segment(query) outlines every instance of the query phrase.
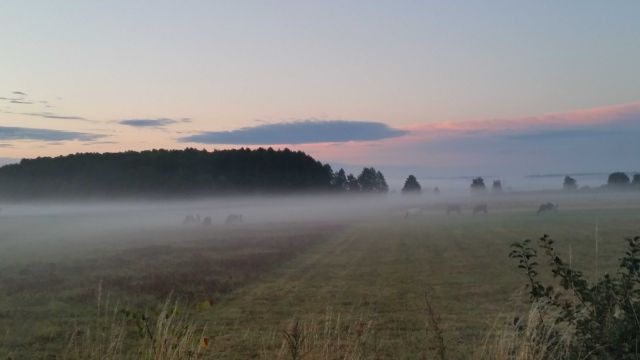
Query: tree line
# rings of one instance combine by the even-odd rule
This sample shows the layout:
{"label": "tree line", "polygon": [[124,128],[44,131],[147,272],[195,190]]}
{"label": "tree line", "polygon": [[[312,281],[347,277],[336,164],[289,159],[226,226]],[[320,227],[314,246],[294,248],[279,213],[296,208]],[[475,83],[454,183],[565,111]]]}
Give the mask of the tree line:
{"label": "tree line", "polygon": [[[640,174],[636,173],[631,177],[623,172],[614,172],[609,174],[607,181],[607,184],[601,186],[601,188],[617,190],[640,190]],[[566,191],[574,191],[579,190],[578,183],[576,179],[570,176],[565,176],[563,183],[563,189]],[[579,189],[588,190],[591,188],[585,186]]]}
{"label": "tree line", "polygon": [[384,175],[373,167],[363,169],[359,175],[348,174],[342,169],[334,173],[330,165],[321,163],[305,153],[288,149],[276,150],[271,148],[220,150],[209,151],[189,148],[182,150],[166,150],[132,151],[113,153],[80,153],[56,157],[43,157],[22,160],[18,163],[0,167],[0,198],[11,199],[62,197],[160,196],[273,193],[305,191],[321,191],[383,193],[389,191]]}

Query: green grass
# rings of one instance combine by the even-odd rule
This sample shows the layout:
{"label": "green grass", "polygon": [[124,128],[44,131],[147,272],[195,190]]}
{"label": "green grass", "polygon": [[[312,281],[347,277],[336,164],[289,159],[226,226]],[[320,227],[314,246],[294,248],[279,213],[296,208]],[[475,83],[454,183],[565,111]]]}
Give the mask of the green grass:
{"label": "green grass", "polygon": [[[208,354],[217,359],[274,358],[283,354],[283,331],[290,327],[293,320],[299,320],[310,328],[332,325],[338,328],[360,321],[372,324],[368,332],[366,357],[419,359],[434,351],[425,304],[426,293],[443,329],[446,346],[452,354],[468,354],[479,345],[498,314],[509,311],[519,304],[517,293],[526,281],[508,256],[510,243],[527,238],[535,239],[546,233],[557,239],[557,249],[567,257],[571,248],[572,265],[594,275],[595,263],[594,229],[597,218],[600,239],[598,265],[601,272],[612,270],[624,247],[624,237],[640,234],[640,209],[631,207],[625,209],[576,207],[543,216],[505,206],[498,211],[478,216],[467,214],[447,216],[435,211],[405,220],[396,211],[350,225],[304,224],[293,226],[244,226],[231,231],[222,229],[186,232],[179,230],[140,234],[137,242],[116,241],[98,246],[102,251],[98,256],[89,245],[67,257],[60,251],[46,261],[34,261],[33,254],[23,249],[15,253],[29,253],[28,257],[3,264],[0,280],[0,355],[17,354],[19,358],[35,358],[60,351],[75,319],[88,322],[95,313],[93,292],[99,279],[103,280],[104,290],[123,303],[139,307],[161,303],[170,291],[182,297],[182,305],[196,323],[206,325],[206,335],[211,341]],[[234,283],[228,291],[209,289],[202,278],[218,281],[232,276]],[[160,289],[121,285],[142,278],[145,283],[155,278]],[[198,309],[194,304],[207,299],[215,300],[212,307]],[[15,291],[16,279],[29,282],[22,291]],[[189,273],[196,278],[173,277],[167,274]],[[12,241],[5,250],[19,245]]]}
{"label": "green grass", "polygon": [[[427,215],[404,221],[380,219],[355,226],[335,239],[313,249],[261,281],[242,289],[203,316],[210,320],[215,330],[222,334],[216,342],[231,358],[257,355],[258,349],[247,346],[275,330],[284,328],[289,320],[295,318],[306,320],[322,317],[326,312],[341,314],[365,314],[367,318],[375,320],[375,330],[382,340],[380,351],[383,357],[394,358],[402,351],[402,357],[419,358],[425,351],[425,326],[424,295],[426,291],[441,320],[448,346],[462,352],[475,346],[482,341],[488,328],[498,314],[513,309],[515,295],[525,282],[515,265],[507,256],[511,242],[525,238],[536,238],[546,232],[558,239],[558,248],[567,251],[571,243],[573,264],[589,273],[594,267],[594,218],[599,218],[601,271],[611,270],[624,247],[623,237],[638,233],[640,210],[562,211],[555,216],[540,217],[527,213],[506,213],[474,217],[470,215],[454,216]],[[270,345],[275,349],[281,339]]]}

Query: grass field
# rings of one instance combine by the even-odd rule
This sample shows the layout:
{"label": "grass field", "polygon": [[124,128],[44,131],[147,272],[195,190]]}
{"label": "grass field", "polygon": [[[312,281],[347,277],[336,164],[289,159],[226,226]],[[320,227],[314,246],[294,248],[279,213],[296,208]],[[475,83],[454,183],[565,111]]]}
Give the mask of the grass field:
{"label": "grass field", "polygon": [[[535,239],[546,233],[557,239],[558,249],[575,266],[596,277],[595,236],[597,223],[598,248],[597,271],[615,271],[615,264],[624,249],[624,238],[640,234],[640,202],[628,197],[623,201],[585,198],[565,199],[559,212],[537,216],[531,209],[538,199],[503,199],[490,204],[491,212],[485,215],[443,215],[442,205],[432,204],[431,209],[404,220],[401,207],[395,205],[358,221],[336,221],[256,224],[202,229],[167,228],[139,231],[128,229],[95,235],[90,226],[55,242],[43,231],[31,231],[49,240],[16,242],[15,238],[31,232],[20,230],[22,218],[2,222],[2,265],[0,275],[0,355],[16,358],[43,358],[63,351],[75,322],[89,322],[95,315],[95,299],[99,282],[110,298],[132,309],[157,308],[171,293],[195,324],[206,326],[204,336],[211,340],[203,354],[216,359],[276,358],[287,351],[283,333],[290,332],[296,321],[304,330],[309,358],[320,358],[319,351],[357,354],[361,358],[426,358],[438,348],[432,321],[435,317],[443,332],[444,344],[451,357],[468,357],[481,342],[498,315],[522,306],[524,278],[508,255],[510,243],[527,238]],[[78,239],[93,236],[99,238],[84,242]],[[425,296],[435,315],[427,311]],[[58,222],[66,227],[67,219]]]}

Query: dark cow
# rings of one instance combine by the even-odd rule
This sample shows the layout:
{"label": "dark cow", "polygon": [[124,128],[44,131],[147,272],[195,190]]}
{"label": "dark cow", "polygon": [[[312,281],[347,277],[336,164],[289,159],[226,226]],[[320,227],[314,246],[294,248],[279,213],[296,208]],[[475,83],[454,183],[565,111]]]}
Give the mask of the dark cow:
{"label": "dark cow", "polygon": [[476,205],[473,209],[473,215],[481,213],[487,214],[488,212],[488,205],[485,203],[484,203]]}
{"label": "dark cow", "polygon": [[448,205],[446,210],[446,214],[448,215],[452,213],[454,213],[461,214],[462,210],[462,209],[461,205],[457,205]]}
{"label": "dark cow", "polygon": [[225,221],[225,224],[239,224],[243,222],[242,214],[231,214],[229,215],[228,215]]}
{"label": "dark cow", "polygon": [[206,218],[203,219],[200,214],[190,214],[186,216],[185,217],[183,221],[183,225],[187,226],[196,225],[202,225],[200,224],[207,225],[203,223],[206,221]]}
{"label": "dark cow", "polygon": [[190,214],[186,216],[185,217],[183,221],[183,225],[193,225],[198,223],[198,221],[194,215]]}
{"label": "dark cow", "polygon": [[557,211],[558,209],[558,205],[550,202],[546,202],[548,203],[542,204],[540,205],[537,211],[537,213],[538,215],[545,212],[550,212]]}
{"label": "dark cow", "polygon": [[422,214],[422,211],[424,211],[420,208],[409,208],[411,209],[407,209],[405,212],[404,218],[406,219]]}

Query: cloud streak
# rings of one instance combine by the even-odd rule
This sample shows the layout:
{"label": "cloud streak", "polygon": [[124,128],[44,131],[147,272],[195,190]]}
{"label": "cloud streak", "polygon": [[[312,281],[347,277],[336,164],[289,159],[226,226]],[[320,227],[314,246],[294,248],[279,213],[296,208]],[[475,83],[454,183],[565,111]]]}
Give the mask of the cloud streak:
{"label": "cloud streak", "polygon": [[582,138],[593,138],[608,137],[622,134],[621,131],[603,129],[599,128],[578,128],[576,129],[563,129],[557,130],[535,131],[529,131],[507,135],[504,137],[514,140],[530,140],[534,141],[551,140],[566,140]]}
{"label": "cloud streak", "polygon": [[170,125],[178,123],[189,122],[191,119],[185,118],[179,120],[166,118],[159,118],[155,119],[126,119],[118,121],[119,124],[133,127],[146,128],[161,128]]}
{"label": "cloud streak", "polygon": [[80,141],[92,141],[103,137],[103,135],[86,133],[36,128],[12,127],[0,126],[0,140],[4,141],[11,140],[33,140],[54,142],[61,141],[79,140]]}
{"label": "cloud streak", "polygon": [[205,132],[181,138],[178,141],[207,144],[250,145],[288,144],[307,144],[333,142],[369,141],[385,139],[407,135],[407,131],[392,128],[383,123],[377,122],[334,120],[323,121],[319,120],[305,120],[293,122],[260,125],[251,127],[247,127],[229,131]]}
{"label": "cloud streak", "polygon": [[18,113],[22,115],[23,115],[53,119],[75,120],[86,121],[91,121],[83,117],[77,116],[72,116],[58,115],[53,113],[47,112],[39,112],[35,113]]}

